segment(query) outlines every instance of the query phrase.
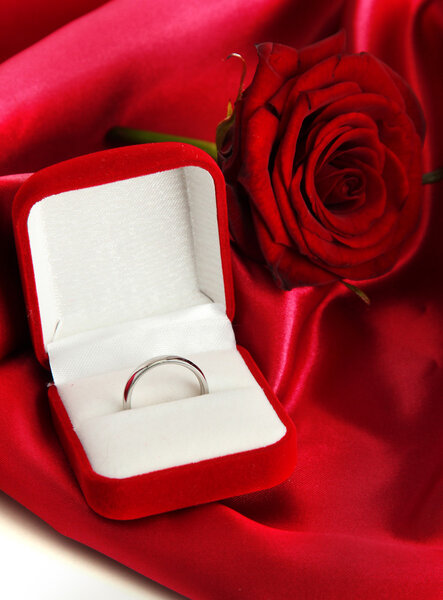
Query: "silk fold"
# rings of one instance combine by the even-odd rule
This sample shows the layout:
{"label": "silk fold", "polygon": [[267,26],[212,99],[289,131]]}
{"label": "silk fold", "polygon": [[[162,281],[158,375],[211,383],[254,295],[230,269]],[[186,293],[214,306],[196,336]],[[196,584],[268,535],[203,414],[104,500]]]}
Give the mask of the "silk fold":
{"label": "silk fold", "polygon": [[99,517],[86,504],[56,436],[49,413],[46,385],[51,376],[37,362],[30,344],[12,234],[11,209],[13,195],[30,173],[66,158],[106,148],[105,135],[110,127],[119,125],[214,140],[216,124],[225,116],[228,99],[235,97],[241,68],[224,57],[233,52],[242,53],[248,65],[247,84],[256,64],[255,43],[271,41],[302,47],[344,28],[350,51],[370,51],[401,74],[422,102],[426,120],[425,171],[443,166],[443,5],[437,0],[251,0],[218,2],[157,0],[145,4],[134,0],[63,2],[27,0],[19,4],[5,0],[0,10],[0,57],[0,320],[0,488],[62,533],[195,600],[238,599],[435,599],[440,595],[443,488],[441,474],[443,286],[441,228],[443,221],[443,182],[423,187],[423,219],[413,247],[392,273],[361,285],[372,300],[369,308],[339,283],[280,291],[264,267],[233,251],[237,341],[250,352],[297,426],[299,464],[289,480],[269,490],[131,522],[116,522]]}

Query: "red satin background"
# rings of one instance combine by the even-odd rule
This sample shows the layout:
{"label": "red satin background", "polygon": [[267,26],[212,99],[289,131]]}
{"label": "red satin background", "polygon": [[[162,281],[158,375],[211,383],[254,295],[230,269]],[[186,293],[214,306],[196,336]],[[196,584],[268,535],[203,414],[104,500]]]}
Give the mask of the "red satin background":
{"label": "red satin background", "polygon": [[373,301],[370,308],[338,285],[281,292],[261,268],[234,255],[237,340],[249,349],[298,427],[299,464],[291,479],[272,490],[127,523],[101,519],[87,507],[55,435],[49,415],[45,384],[49,377],[37,363],[30,348],[12,238],[10,212],[12,198],[25,173],[69,157],[102,148],[104,132],[116,124],[213,139],[215,124],[224,114],[228,97],[235,95],[240,68],[222,59],[233,50],[242,53],[248,62],[250,80],[255,62],[254,43],[270,40],[301,46],[345,27],[352,51],[369,50],[403,74],[421,99],[427,120],[426,171],[443,164],[443,5],[437,0],[360,0],[347,2],[326,0],[227,0],[223,2],[160,0],[144,3],[133,0],[64,2],[29,0],[21,3],[20,15],[11,0],[0,6],[1,54],[11,57],[0,65],[0,283],[0,487],[64,534],[90,546],[193,599],[385,599],[432,599],[440,597],[442,514],[441,444],[442,406],[442,259],[441,240],[443,183],[427,187],[424,195],[425,217],[413,255],[392,274],[363,286]]}

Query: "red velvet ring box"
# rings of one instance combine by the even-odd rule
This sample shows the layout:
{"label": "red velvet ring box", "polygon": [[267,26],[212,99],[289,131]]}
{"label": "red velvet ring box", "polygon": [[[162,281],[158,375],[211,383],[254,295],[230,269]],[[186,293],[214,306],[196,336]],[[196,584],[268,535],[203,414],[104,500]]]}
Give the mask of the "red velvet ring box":
{"label": "red velvet ring box", "polygon": [[[293,425],[248,353],[236,344],[232,324],[234,306],[224,180],[215,162],[203,152],[186,144],[164,143],[113,149],[69,160],[35,173],[20,189],[14,203],[15,234],[35,351],[40,362],[50,369],[54,383],[49,386],[49,398],[55,426],[88,504],[98,513],[112,519],[132,519],[268,488],[290,476],[295,464],[295,434]],[[149,358],[167,354],[181,355],[195,362],[206,374],[210,394],[201,396],[195,375],[177,365],[164,365],[146,373],[134,388],[131,410],[122,410],[123,388],[132,371]]]}

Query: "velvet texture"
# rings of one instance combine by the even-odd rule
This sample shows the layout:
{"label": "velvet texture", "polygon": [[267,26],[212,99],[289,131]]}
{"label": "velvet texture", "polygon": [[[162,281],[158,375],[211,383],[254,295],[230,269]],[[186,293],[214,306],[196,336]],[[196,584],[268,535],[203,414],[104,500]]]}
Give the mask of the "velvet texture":
{"label": "velvet texture", "polygon": [[[0,39],[18,40],[23,28],[33,34],[23,40],[23,47],[64,23],[68,24],[0,65],[0,193],[1,262],[0,329],[0,488],[65,534],[194,599],[265,598],[433,599],[439,597],[442,518],[441,445],[442,403],[441,344],[443,285],[441,274],[442,183],[425,188],[424,218],[414,246],[394,272],[364,286],[372,300],[371,309],[338,285],[281,292],[261,266],[233,254],[237,340],[249,350],[298,427],[298,469],[288,481],[268,491],[127,523],[114,522],[97,516],[87,506],[59,444],[50,417],[45,386],[49,376],[38,363],[29,344],[12,239],[10,211],[12,196],[26,173],[71,156],[102,148],[105,130],[117,124],[213,139],[216,122],[224,115],[228,97],[236,94],[239,68],[222,59],[232,51],[242,52],[249,64],[249,82],[256,59],[254,43],[274,41],[300,47],[345,27],[350,50],[372,52],[403,75],[423,103],[428,129],[425,147],[425,171],[443,165],[443,78],[443,9],[439,0],[357,0],[353,2],[254,0],[217,3],[119,0],[102,5],[74,21],[68,12],[52,21],[52,2],[43,2],[32,32],[26,6],[35,8],[38,2],[24,2],[15,22],[0,21]],[[19,41],[4,46],[17,52]]]}
{"label": "velvet texture", "polygon": [[50,386],[49,395],[53,422],[88,503],[99,515],[118,520],[136,519],[231,496],[264,489],[281,482],[292,474],[296,458],[296,439],[294,427],[277,402],[271,390],[248,353],[239,347],[239,351],[253,374],[262,387],[287,429],[285,435],[276,443],[257,449],[161,470],[124,479],[114,479],[101,476],[94,472],[71,422],[55,386]]}
{"label": "velvet texture", "polygon": [[[294,425],[271,390],[247,351],[239,347],[238,350],[285,426],[286,432],[280,440],[264,447],[120,479],[105,477],[95,472],[75,431],[55,384],[48,389],[53,420],[59,436],[88,504],[100,515],[120,520],[133,519],[264,489],[280,483],[292,474],[296,460],[296,442]],[[43,198],[75,189],[100,185],[185,166],[197,166],[211,174],[215,189],[219,240],[226,302],[226,314],[231,320],[234,314],[234,298],[224,178],[212,158],[206,153],[190,145],[169,143],[118,148],[75,158],[42,170],[26,181],[15,198],[13,208],[13,221],[18,255],[35,354],[42,365],[49,367],[43,338],[38,294],[32,260],[32,253],[28,231],[28,218],[34,204]]]}

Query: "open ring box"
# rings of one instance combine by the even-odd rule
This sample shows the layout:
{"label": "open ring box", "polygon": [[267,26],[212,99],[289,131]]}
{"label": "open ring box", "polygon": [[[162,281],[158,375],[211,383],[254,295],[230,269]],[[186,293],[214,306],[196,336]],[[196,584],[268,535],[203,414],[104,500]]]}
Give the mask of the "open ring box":
{"label": "open ring box", "polygon": [[[53,383],[48,386],[54,424],[89,506],[98,513],[112,519],[133,519],[271,487],[289,477],[295,465],[295,433],[293,425],[248,353],[236,344],[232,324],[234,305],[224,179],[215,162],[203,152],[185,144],[163,143],[114,149],[72,159],[45,169],[31,176],[19,190],[13,206],[16,240],[35,352],[40,362],[51,370]],[[132,371],[149,358],[166,354],[178,354],[195,362],[207,376],[209,395],[199,395],[198,383],[192,373],[174,365],[162,366],[145,375],[135,387],[131,410],[122,410],[123,388]]]}

